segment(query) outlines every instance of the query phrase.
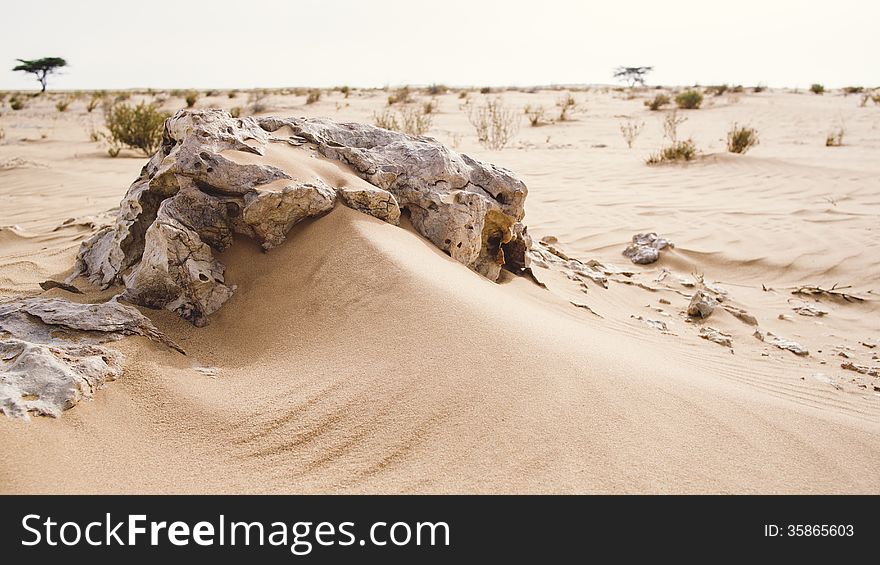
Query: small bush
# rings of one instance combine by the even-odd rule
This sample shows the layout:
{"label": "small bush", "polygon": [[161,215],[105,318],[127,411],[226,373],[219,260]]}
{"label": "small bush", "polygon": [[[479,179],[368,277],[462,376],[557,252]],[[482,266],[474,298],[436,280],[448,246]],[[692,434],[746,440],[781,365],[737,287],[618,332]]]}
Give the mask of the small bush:
{"label": "small bush", "polygon": [[380,113],[373,113],[374,123],[376,126],[387,130],[400,131],[401,129],[396,113],[390,109],[386,108]]}
{"label": "small bush", "polygon": [[843,145],[843,140],[845,132],[843,125],[838,125],[827,134],[825,143],[826,147],[838,147]]}
{"label": "small bush", "polygon": [[714,96],[719,97],[725,93],[729,88],[727,84],[721,84],[723,85],[712,86],[707,88],[707,92],[710,92],[714,94]]}
{"label": "small bush", "polygon": [[676,142],[669,146],[664,148],[658,153],[650,155],[645,162],[650,165],[673,162],[685,162],[690,161],[696,158],[698,151],[693,141],[689,139],[684,141]]}
{"label": "small bush", "polygon": [[436,99],[432,99],[427,101],[422,104],[422,110],[424,114],[431,114],[435,113],[438,107],[438,103]]}
{"label": "small bush", "polygon": [[205,92],[205,97],[213,97],[217,95],[219,93],[215,90],[209,90]]}
{"label": "small bush", "polygon": [[570,119],[572,114],[577,110],[577,103],[571,94],[567,94],[557,100],[556,105],[560,109],[559,118],[558,116],[559,121],[566,121]]}
{"label": "small bush", "polygon": [[339,92],[343,94],[346,99],[349,97],[351,90],[349,86],[343,86],[338,88]]}
{"label": "small bush", "polygon": [[744,87],[741,85],[737,85],[733,87],[732,87],[731,91],[734,93],[743,93],[744,91]]}
{"label": "small bush", "polygon": [[824,93],[825,89],[823,85],[818,83],[815,83],[810,86],[810,91],[815,94],[820,95]]}
{"label": "small bush", "polygon": [[753,92],[756,93],[760,93],[766,90],[767,86],[760,84],[753,87]]}
{"label": "small bush", "polygon": [[313,104],[319,101],[321,97],[321,90],[317,89],[313,89],[308,92],[305,103],[309,105]]}
{"label": "small bush", "polygon": [[398,103],[405,104],[411,102],[411,92],[408,86],[404,86],[395,90],[388,98],[388,106],[393,105]]}
{"label": "small bush", "polygon": [[234,107],[232,107],[229,111],[230,115],[234,118],[238,118],[240,117],[242,112],[242,108],[238,106]]}
{"label": "small bush", "polygon": [[483,87],[480,89],[480,93],[483,94],[490,94],[492,91],[493,90],[489,87]]}
{"label": "small bush", "polygon": [[161,111],[155,105],[142,102],[135,106],[122,103],[113,104],[106,110],[105,123],[109,133],[107,137],[113,147],[125,146],[141,150],[145,155],[150,155],[156,151],[160,145],[162,140],[164,121],[169,118],[170,114]]}
{"label": "small bush", "polygon": [[185,102],[188,109],[194,107],[199,97],[199,93],[195,91],[188,91],[185,96]]}
{"label": "small bush", "polygon": [[515,135],[519,128],[518,114],[504,107],[500,98],[492,100],[488,100],[484,105],[469,107],[468,116],[470,122],[476,130],[478,140],[482,145],[491,150],[500,150],[509,143]]}
{"label": "small bush", "polygon": [[226,93],[229,99],[233,99],[237,97],[238,94],[236,90],[232,90]]}
{"label": "small bush", "polygon": [[62,113],[66,111],[73,100],[70,98],[64,98],[56,102],[55,106],[57,111]]}
{"label": "small bush", "polygon": [[629,121],[621,123],[619,127],[622,135],[628,147],[631,148],[644,127],[644,122],[638,123],[629,119]]}
{"label": "small bush", "polygon": [[758,133],[756,129],[744,126],[740,127],[735,122],[727,135],[727,150],[733,153],[744,154],[752,147],[759,143]]}
{"label": "small bush", "polygon": [[527,105],[524,109],[524,113],[528,118],[529,122],[532,127],[536,127],[540,125],[544,122],[545,116],[545,111],[544,107],[539,105],[535,106]]}
{"label": "small bush", "polygon": [[674,144],[678,141],[677,132],[678,126],[687,121],[686,117],[678,115],[677,110],[674,109],[665,115],[662,122],[662,126],[664,134],[664,137]]}
{"label": "small bush", "polygon": [[24,100],[16,95],[15,95],[10,98],[9,103],[11,109],[16,111],[25,108],[26,105]]}
{"label": "small bush", "polygon": [[463,99],[467,98],[468,94],[468,92],[464,90],[463,90],[458,93],[458,97],[459,99]]}
{"label": "small bush", "polygon": [[446,93],[449,89],[445,85],[439,84],[431,84],[425,89],[426,94],[433,96],[441,95]]}
{"label": "small bush", "polygon": [[104,100],[104,96],[102,95],[93,94],[89,101],[86,105],[86,109],[89,114]]}
{"label": "small bush", "polygon": [[654,98],[650,100],[647,100],[643,103],[652,111],[658,111],[664,106],[668,105],[671,101],[669,96],[665,94],[656,94]]}
{"label": "small bush", "polygon": [[703,94],[697,90],[689,89],[677,95],[675,99],[676,105],[681,109],[699,109],[703,101]]}
{"label": "small bush", "polygon": [[843,89],[845,95],[854,94],[860,94],[864,91],[864,87],[858,86],[848,86]]}
{"label": "small bush", "polygon": [[251,114],[255,114],[265,112],[268,108],[266,101],[268,97],[268,92],[264,90],[257,90],[249,93],[247,106]]}
{"label": "small bush", "polygon": [[401,110],[402,124],[402,131],[407,134],[417,136],[424,135],[430,128],[432,124],[432,117],[429,113],[425,113],[422,108],[415,106],[410,107],[406,107]]}

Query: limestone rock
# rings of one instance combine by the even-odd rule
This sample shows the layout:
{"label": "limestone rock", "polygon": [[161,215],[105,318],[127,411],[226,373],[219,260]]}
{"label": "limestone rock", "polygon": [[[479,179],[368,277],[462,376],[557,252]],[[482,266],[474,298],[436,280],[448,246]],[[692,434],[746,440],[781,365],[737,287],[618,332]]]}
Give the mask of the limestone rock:
{"label": "limestone rock", "polygon": [[687,309],[687,315],[692,317],[707,318],[713,313],[716,305],[717,304],[714,298],[701,290],[697,290],[693,295]]}
{"label": "limestone rock", "polygon": [[[519,274],[528,271],[531,240],[522,221],[527,187],[510,172],[452,151],[431,138],[410,136],[362,124],[341,124],[329,120],[306,118],[233,118],[222,110],[182,110],[166,122],[162,145],[141,171],[121,202],[115,222],[82,244],[73,277],[83,274],[102,287],[124,282],[126,299],[141,305],[172,310],[196,325],[202,325],[235,291],[224,279],[224,267],[213,256],[230,245],[237,234],[253,238],[267,251],[283,242],[290,228],[302,219],[328,213],[337,202],[396,225],[403,209],[407,211],[415,229],[450,256],[491,280],[497,279],[503,267]],[[285,143],[316,158],[337,160],[372,186],[330,186],[318,178],[298,179],[270,163],[241,164],[229,158],[231,150],[263,158],[271,143]]]}
{"label": "limestone rock", "polygon": [[634,264],[650,264],[655,262],[659,259],[660,251],[668,247],[673,248],[674,244],[666,239],[659,236],[654,232],[636,234],[632,238],[632,243],[623,251],[623,255],[629,258]]}
{"label": "limestone rock", "polygon": [[781,349],[790,351],[795,354],[801,356],[808,356],[809,352],[807,348],[798,343],[776,335],[772,333],[757,329],[753,335],[759,340],[770,344]]}
{"label": "limestone rock", "polygon": [[732,347],[732,339],[730,335],[713,328],[707,326],[701,328],[699,332],[699,337],[726,347]]}
{"label": "limestone rock", "polygon": [[184,351],[158,331],[150,321],[134,308],[112,300],[103,304],[78,304],[59,299],[27,298],[0,303],[0,410],[8,416],[26,418],[30,411],[55,417],[84,398],[89,398],[106,382],[121,377],[124,358],[120,352],[99,344],[128,335],[142,335],[165,344],[179,351]]}

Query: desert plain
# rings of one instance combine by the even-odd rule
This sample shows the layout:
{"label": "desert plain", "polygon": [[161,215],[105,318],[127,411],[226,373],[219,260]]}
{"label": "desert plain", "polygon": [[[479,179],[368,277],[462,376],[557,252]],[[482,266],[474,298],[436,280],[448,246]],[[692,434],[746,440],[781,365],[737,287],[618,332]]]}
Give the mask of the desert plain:
{"label": "desert plain", "polygon": [[[708,92],[700,109],[679,111],[678,139],[692,139],[700,154],[686,163],[648,165],[645,159],[668,143],[662,125],[674,104],[653,112],[643,104],[668,89],[588,87],[410,90],[408,103],[388,104],[397,89],[322,89],[317,101],[295,88],[252,95],[249,91],[200,93],[193,107],[232,110],[266,116],[306,116],[372,124],[386,112],[432,104],[426,135],[475,158],[508,169],[528,185],[524,219],[536,250],[532,278],[504,274],[494,283],[446,256],[403,220],[399,228],[338,204],[329,214],[296,224],[283,244],[267,253],[242,237],[220,256],[236,292],[204,327],[195,327],[168,310],[139,309],[187,352],[185,356],[142,337],[127,337],[111,345],[125,355],[124,373],[57,417],[0,418],[0,492],[16,493],[878,493],[880,438],[880,106],[845,92],[779,89]],[[49,91],[16,110],[0,107],[0,293],[7,299],[38,296],[102,303],[121,289],[100,289],[81,276],[72,282],[83,294],[39,285],[71,274],[80,244],[114,219],[115,209],[148,157],[126,148],[113,158],[98,134],[103,128],[101,108],[86,111],[91,96]],[[472,109],[496,99],[515,116],[516,131],[501,150],[480,143],[469,118]],[[634,234],[654,232],[674,243],[653,264],[634,264],[622,254]],[[726,135],[735,122],[755,128],[761,141],[746,154],[728,153]],[[155,100],[171,113],[187,106],[180,94],[137,91],[123,94],[133,101]],[[716,300],[708,318],[687,316],[691,296],[702,288]],[[772,335],[803,347],[806,356],[775,346]],[[620,127],[629,123],[640,131],[629,148]],[[591,279],[571,269],[572,262],[598,267]],[[525,107],[545,109],[537,126],[530,125]],[[829,133],[843,134],[840,146],[826,146]],[[562,121],[559,114],[569,97],[574,102]],[[340,182],[360,180],[343,169]]]}

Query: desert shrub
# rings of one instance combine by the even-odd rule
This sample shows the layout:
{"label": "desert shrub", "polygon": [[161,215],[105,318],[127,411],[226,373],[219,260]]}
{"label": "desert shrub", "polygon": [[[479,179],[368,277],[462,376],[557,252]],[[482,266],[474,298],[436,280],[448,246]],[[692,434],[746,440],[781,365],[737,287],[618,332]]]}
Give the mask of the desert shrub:
{"label": "desert shrub", "polygon": [[619,127],[622,135],[628,147],[631,148],[644,127],[644,122],[636,122],[632,120],[630,120],[621,123]]}
{"label": "desert shrub", "polygon": [[219,93],[215,90],[209,90],[205,92],[205,97],[213,97],[217,95]]}
{"label": "desert shrub", "polygon": [[438,109],[438,104],[437,100],[432,98],[432,99],[427,101],[422,104],[422,110],[424,114],[433,114]]}
{"label": "desert shrub", "polygon": [[430,84],[425,90],[426,94],[433,96],[441,95],[446,93],[449,89],[445,85],[439,84]]}
{"label": "desert shrub", "polygon": [[737,85],[733,87],[732,86],[731,91],[734,93],[742,93],[744,92],[744,88],[743,85]]}
{"label": "desert shrub", "polygon": [[843,88],[843,92],[847,95],[852,94],[859,94],[863,92],[864,91],[864,87],[858,86],[849,86]]}
{"label": "desert shrub", "polygon": [[411,92],[408,86],[404,86],[395,90],[388,98],[388,106],[393,105],[397,103],[404,104],[411,102]]}
{"label": "desert shrub", "polygon": [[753,128],[744,126],[740,127],[735,122],[732,127],[728,132],[727,137],[727,150],[733,153],[744,154],[752,147],[759,143],[759,139],[757,130]]}
{"label": "desert shrub", "polygon": [[545,111],[544,107],[539,105],[535,106],[527,105],[524,109],[524,113],[528,118],[529,122],[532,127],[536,127],[540,125],[544,122],[545,116]]}
{"label": "desert shrub", "polygon": [[509,143],[515,135],[519,128],[518,114],[504,106],[500,98],[492,100],[487,100],[485,104],[470,107],[468,111],[468,119],[476,130],[478,141],[484,146],[491,150],[501,149]]}
{"label": "desert shrub", "polygon": [[760,84],[753,87],[753,92],[756,93],[760,93],[766,90],[767,86]]}
{"label": "desert shrub", "polygon": [[480,93],[483,94],[490,94],[492,91],[491,87],[483,87],[480,89]]}
{"label": "desert shrub", "polygon": [[566,121],[570,119],[572,114],[577,110],[577,103],[571,94],[566,94],[556,101],[556,105],[560,110],[558,119],[561,121]]}
{"label": "desert shrub", "polygon": [[183,90],[179,89],[174,89],[170,91],[170,96],[173,97],[182,98],[186,96],[187,92]]}
{"label": "desert shrub", "polygon": [[401,127],[396,114],[393,110],[386,108],[380,113],[373,113],[374,123],[376,126],[387,130],[400,131]]}
{"label": "desert shrub", "polygon": [[723,84],[719,85],[707,87],[706,91],[714,94],[714,96],[718,97],[724,94],[729,88],[727,84]]}
{"label": "desert shrub", "polygon": [[93,94],[89,101],[86,105],[86,109],[89,114],[104,100],[104,95]]}
{"label": "desert shrub", "polygon": [[13,95],[9,101],[10,108],[15,111],[23,109],[26,105],[24,100],[17,95]]}
{"label": "desert shrub", "polygon": [[677,110],[674,109],[665,115],[662,122],[662,126],[664,137],[674,144],[678,141],[677,130],[678,126],[687,121],[687,118],[683,116],[679,116]]}
{"label": "desert shrub", "polygon": [[309,105],[313,104],[319,101],[321,97],[321,90],[317,89],[313,89],[308,92],[305,103]]}
{"label": "desert shrub", "polygon": [[7,93],[5,92],[0,92],[0,103],[1,103],[6,99]]}
{"label": "desert shrub", "polygon": [[188,91],[184,97],[187,108],[191,108],[194,107],[199,97],[199,93],[195,91]]}
{"label": "desert shrub", "polygon": [[60,100],[56,102],[55,106],[57,111],[62,113],[66,111],[71,103],[73,99],[65,97]]}
{"label": "desert shrub", "polygon": [[692,139],[675,142],[656,153],[649,156],[645,163],[650,165],[673,162],[686,162],[695,159],[697,155],[697,149]]}
{"label": "desert shrub", "polygon": [[344,98],[348,98],[350,94],[351,90],[349,86],[345,85],[338,88],[339,92],[343,94]]}
{"label": "desert shrub", "polygon": [[238,118],[241,117],[242,112],[242,108],[238,106],[234,107],[232,107],[229,111],[230,115],[234,118]]}
{"label": "desert shrub", "polygon": [[843,140],[845,133],[845,127],[841,124],[836,126],[826,135],[826,139],[825,143],[826,147],[838,147],[843,145]]}
{"label": "desert shrub", "polygon": [[425,134],[430,128],[432,124],[432,117],[429,113],[425,113],[423,108],[416,106],[405,107],[400,110],[401,118],[402,131],[407,134],[416,136]]}
{"label": "desert shrub", "polygon": [[468,92],[464,90],[463,90],[458,93],[458,97],[459,99],[463,99],[467,98],[468,94]]}
{"label": "desert shrub", "polygon": [[228,92],[227,91],[227,96],[229,99],[233,99],[237,97],[238,94],[236,90],[232,90]]}
{"label": "desert shrub", "polygon": [[668,105],[671,101],[669,96],[665,94],[656,94],[653,99],[644,101],[644,104],[652,111],[658,111],[664,106]]}
{"label": "desert shrub", "polygon": [[697,90],[693,89],[689,89],[678,94],[675,99],[676,105],[682,109],[698,109],[701,105],[703,101],[703,94]]}
{"label": "desert shrub", "polygon": [[6,136],[5,130],[1,127],[0,128],[0,141],[2,141]]}
{"label": "desert shrub", "polygon": [[268,97],[268,92],[264,90],[257,90],[249,93],[247,107],[250,113],[254,114],[264,112],[268,109],[268,104],[265,102]]}
{"label": "desert shrub", "polygon": [[141,150],[145,155],[150,155],[156,151],[161,144],[164,122],[171,115],[161,111],[155,105],[142,102],[136,106],[120,103],[112,104],[107,110],[105,116],[105,124],[109,133],[107,137],[111,144],[111,148],[123,146]]}
{"label": "desert shrub", "polygon": [[131,93],[129,92],[122,92],[118,94],[117,94],[114,99],[115,102],[123,102],[128,101],[131,97]]}
{"label": "desert shrub", "polygon": [[823,94],[825,90],[824,85],[817,83],[815,83],[810,86],[810,91],[815,94],[819,95]]}

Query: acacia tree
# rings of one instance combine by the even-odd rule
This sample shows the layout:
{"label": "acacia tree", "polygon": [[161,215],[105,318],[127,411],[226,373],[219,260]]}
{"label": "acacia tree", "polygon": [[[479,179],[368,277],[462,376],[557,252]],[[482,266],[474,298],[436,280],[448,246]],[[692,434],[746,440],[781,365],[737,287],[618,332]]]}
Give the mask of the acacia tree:
{"label": "acacia tree", "polygon": [[14,68],[13,71],[20,71],[34,74],[41,85],[41,92],[45,92],[49,75],[57,73],[59,69],[68,65],[64,58],[56,57],[48,57],[34,60],[30,60],[16,59],[21,63]]}
{"label": "acacia tree", "polygon": [[630,87],[634,87],[636,84],[645,85],[645,77],[649,72],[653,70],[653,66],[629,67],[625,67],[621,66],[614,70],[614,78],[627,81]]}

